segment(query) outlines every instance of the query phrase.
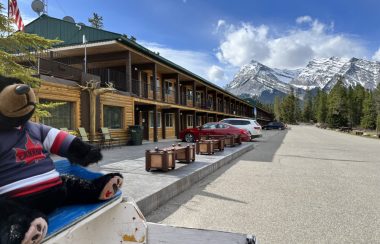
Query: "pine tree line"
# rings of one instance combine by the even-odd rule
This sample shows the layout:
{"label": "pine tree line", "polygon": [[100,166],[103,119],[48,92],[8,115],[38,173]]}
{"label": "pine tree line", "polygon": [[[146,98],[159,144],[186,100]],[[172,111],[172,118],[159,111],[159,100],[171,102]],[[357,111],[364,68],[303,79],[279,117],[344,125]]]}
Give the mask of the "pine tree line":
{"label": "pine tree line", "polygon": [[273,107],[276,120],[282,121],[286,123],[294,124],[298,121],[307,122],[318,122],[332,128],[347,127],[358,127],[364,129],[380,129],[380,85],[373,91],[366,89],[359,84],[353,87],[345,87],[341,77],[335,85],[332,90],[328,93],[322,90],[318,90],[314,96],[311,91],[307,91],[302,108],[301,108],[299,99],[292,93],[281,100],[276,96]]}

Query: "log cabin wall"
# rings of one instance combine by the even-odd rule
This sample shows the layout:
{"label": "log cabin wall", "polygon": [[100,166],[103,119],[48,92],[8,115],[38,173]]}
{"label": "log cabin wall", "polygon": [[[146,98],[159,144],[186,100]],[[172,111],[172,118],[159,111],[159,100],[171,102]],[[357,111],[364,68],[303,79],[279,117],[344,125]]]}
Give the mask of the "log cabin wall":
{"label": "log cabin wall", "polygon": [[[73,112],[72,116],[73,120],[73,128],[68,128],[72,130],[76,130],[76,128],[81,126],[81,108],[80,110],[81,102],[81,91],[79,87],[72,85],[63,84],[59,83],[44,81],[40,87],[34,89],[36,95],[37,101],[43,100],[48,100],[54,102],[69,102],[73,103]],[[39,118],[32,119],[37,122],[41,122]]]}
{"label": "log cabin wall", "polygon": [[[110,134],[111,132],[111,137],[120,139],[122,144],[126,145],[129,139],[128,132],[128,128],[130,125],[134,125],[134,102],[132,97],[121,94],[113,93],[107,93],[100,95],[100,127],[107,127],[107,123],[106,125],[104,119],[105,110],[105,106],[112,107],[120,108],[122,112],[121,124],[120,128],[109,128]],[[98,137],[101,138],[101,134],[99,132]],[[118,143],[117,141],[114,141],[114,145]]]}

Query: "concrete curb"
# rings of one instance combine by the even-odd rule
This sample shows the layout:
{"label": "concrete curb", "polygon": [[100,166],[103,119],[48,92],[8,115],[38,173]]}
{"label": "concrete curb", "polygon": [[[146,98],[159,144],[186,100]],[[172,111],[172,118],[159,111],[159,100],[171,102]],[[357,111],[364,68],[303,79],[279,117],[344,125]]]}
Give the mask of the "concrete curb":
{"label": "concrete curb", "polygon": [[250,145],[239,150],[211,164],[199,169],[184,177],[179,179],[171,184],[160,190],[144,198],[137,200],[137,204],[140,209],[144,215],[147,215],[156,209],[163,205],[171,199],[176,196],[188,189],[193,185],[207,176],[213,173],[223,166],[228,164],[232,162],[233,160],[254,149],[254,145],[250,143]]}

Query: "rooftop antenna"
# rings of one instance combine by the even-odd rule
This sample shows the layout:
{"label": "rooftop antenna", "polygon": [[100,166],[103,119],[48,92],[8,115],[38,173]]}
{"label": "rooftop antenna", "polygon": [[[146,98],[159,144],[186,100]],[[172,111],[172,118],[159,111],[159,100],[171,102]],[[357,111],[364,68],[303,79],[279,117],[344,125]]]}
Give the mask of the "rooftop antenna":
{"label": "rooftop antenna", "polygon": [[48,13],[47,8],[48,10],[48,5],[47,1],[49,0],[34,0],[31,5],[32,8],[34,12],[36,12],[40,17],[41,15],[42,14],[46,14]]}

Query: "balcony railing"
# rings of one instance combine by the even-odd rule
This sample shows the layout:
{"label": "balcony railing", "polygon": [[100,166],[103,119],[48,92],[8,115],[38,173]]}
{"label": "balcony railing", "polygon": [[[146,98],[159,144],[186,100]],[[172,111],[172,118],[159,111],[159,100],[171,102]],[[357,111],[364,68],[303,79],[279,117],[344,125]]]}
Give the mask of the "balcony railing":
{"label": "balcony railing", "polygon": [[176,101],[176,97],[177,93],[176,93],[175,89],[171,88],[167,88],[164,92],[163,96],[164,98],[163,100],[166,102],[171,103],[175,103]]}
{"label": "balcony railing", "polygon": [[98,69],[88,69],[88,73],[96,75],[100,77],[101,79],[101,85],[103,86],[107,83],[113,83],[115,88],[118,90],[124,91],[128,91],[132,90],[128,86],[128,82],[126,82],[126,74],[117,70],[102,68]]}
{"label": "balcony railing", "polygon": [[203,109],[212,110],[213,110],[213,107],[211,102],[199,101],[195,103],[195,107]]}
{"label": "balcony railing", "polygon": [[37,62],[37,70],[38,74],[40,74],[52,76],[59,78],[80,82],[82,78],[82,70],[73,67],[59,62],[46,59],[42,58],[38,58]]}
{"label": "balcony railing", "polygon": [[144,98],[148,98],[149,95],[148,90],[148,83],[145,81],[141,81],[132,79],[132,93],[140,97]]}

